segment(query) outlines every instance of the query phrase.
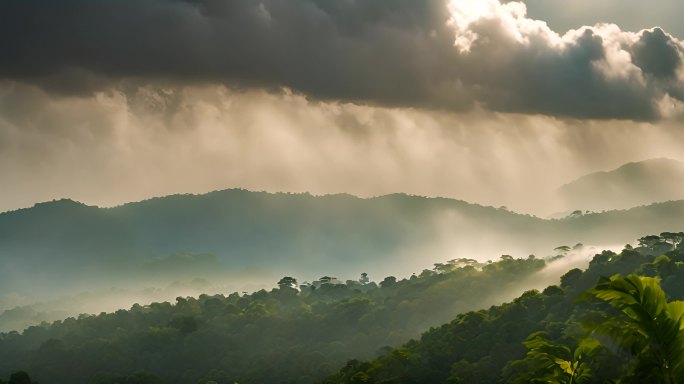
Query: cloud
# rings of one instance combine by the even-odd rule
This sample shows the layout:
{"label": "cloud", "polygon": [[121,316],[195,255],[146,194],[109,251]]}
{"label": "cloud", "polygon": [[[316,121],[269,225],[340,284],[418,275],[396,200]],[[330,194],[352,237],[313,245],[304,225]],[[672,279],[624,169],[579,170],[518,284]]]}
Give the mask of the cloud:
{"label": "cloud", "polygon": [[[621,31],[617,25],[604,24],[572,30],[560,36],[543,22],[527,18],[525,5],[518,2],[500,3],[496,0],[457,0],[449,3],[453,15],[451,23],[455,26],[457,48],[466,53],[459,58],[462,64],[470,68],[469,75],[464,77],[480,94],[476,97],[493,110],[529,113],[537,113],[584,118],[618,118],[640,120],[656,119],[662,115],[657,102],[666,97],[679,97],[667,90],[680,85],[682,81],[673,75],[667,82],[649,76],[653,63],[633,60],[632,55],[662,50],[663,39],[671,50],[666,52],[671,56],[681,57],[682,43],[658,29],[632,33]],[[672,72],[681,71],[681,62],[667,64]],[[469,18],[461,15],[480,8],[478,16]],[[654,34],[661,38],[648,38]]]}
{"label": "cloud", "polygon": [[378,107],[335,102],[317,102],[293,92],[238,91],[217,85],[110,89],[91,96],[66,96],[47,93],[36,86],[0,82],[0,184],[4,187],[0,210],[12,209],[55,198],[68,197],[91,204],[113,205],[160,195],[239,187],[255,190],[309,192],[320,194],[345,192],[365,196],[402,192],[422,195],[451,197],[538,214],[547,214],[559,208],[551,193],[558,187],[586,173],[652,157],[681,157],[684,134],[676,122],[642,123],[618,121],[564,120],[546,116],[497,113],[479,109],[461,113]]}
{"label": "cloud", "polygon": [[105,81],[127,78],[170,80],[185,83],[220,83],[239,88],[270,88],[289,87],[316,98],[367,101],[398,105],[463,104],[462,97],[445,76],[445,67],[451,60],[451,42],[445,36],[446,7],[433,0],[418,2],[407,0],[351,1],[303,1],[201,0],[197,1],[159,0],[86,1],[70,0],[59,2],[31,0],[2,2],[0,9],[0,42],[10,60],[3,60],[0,71],[5,77],[36,80],[56,91],[87,91]]}
{"label": "cloud", "polygon": [[659,28],[655,28],[651,31],[643,31],[639,39],[632,47],[632,54],[634,63],[640,68],[645,75],[649,75],[658,78],[675,78],[682,62],[681,52],[681,48],[676,40],[670,36],[665,34],[663,30]]}
{"label": "cloud", "polygon": [[345,1],[217,0],[84,1],[10,0],[0,3],[0,43],[8,60],[0,61],[0,77],[31,82],[54,92],[72,93],[99,91],[114,83],[128,82],[137,85],[160,81],[183,85],[220,84],[236,88],[292,89],[317,100],[335,100],[388,106],[459,110],[469,109],[479,104],[496,111],[535,113],[582,118],[613,118],[651,120],[661,117],[660,103],[667,98],[682,100],[682,63],[682,42],[658,29],[628,33],[611,24],[577,29],[560,36],[543,22],[528,18],[524,3],[493,0],[422,1],[404,0]]}

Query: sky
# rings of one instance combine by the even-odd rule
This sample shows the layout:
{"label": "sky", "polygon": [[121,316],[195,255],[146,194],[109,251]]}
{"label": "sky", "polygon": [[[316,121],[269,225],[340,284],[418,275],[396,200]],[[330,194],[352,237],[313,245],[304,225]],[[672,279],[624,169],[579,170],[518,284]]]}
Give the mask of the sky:
{"label": "sky", "polygon": [[655,27],[660,27],[680,39],[684,38],[684,26],[681,22],[682,3],[677,0],[660,0],[656,2],[651,2],[643,0],[526,0],[529,17],[546,21],[550,27],[557,31],[565,31],[576,28],[581,25],[591,26],[600,23],[611,23],[619,25],[623,30],[632,31],[638,31]]}
{"label": "sky", "polygon": [[230,0],[0,0],[0,128],[0,211],[30,206],[37,202],[65,197],[95,205],[109,206],[156,196],[179,193],[200,193],[227,188],[372,196],[396,192],[456,198],[541,215],[563,209],[555,194],[557,188],[587,173],[615,168],[625,163],[659,157],[684,160],[684,28],[676,17],[684,12],[684,4],[673,0],[653,2],[630,0],[529,0],[525,2],[489,0]]}

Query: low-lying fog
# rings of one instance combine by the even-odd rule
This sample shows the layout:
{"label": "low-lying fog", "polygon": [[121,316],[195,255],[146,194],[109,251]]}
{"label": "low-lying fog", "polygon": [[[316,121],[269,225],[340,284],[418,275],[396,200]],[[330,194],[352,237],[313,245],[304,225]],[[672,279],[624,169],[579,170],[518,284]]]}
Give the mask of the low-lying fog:
{"label": "low-lying fog", "polygon": [[[20,331],[29,326],[78,316],[82,314],[96,314],[130,308],[134,304],[146,305],[155,302],[175,302],[176,297],[237,293],[251,293],[261,289],[272,290],[281,276],[272,271],[262,270],[245,270],[235,273],[219,263],[212,262],[214,270],[201,272],[196,268],[188,268],[187,274],[178,269],[164,277],[149,270],[145,279],[139,277],[128,281],[123,285],[107,287],[106,284],[84,286],[80,292],[76,287],[72,293],[45,290],[41,295],[22,295],[15,292],[0,295],[0,332]],[[547,258],[547,266],[539,272],[522,280],[515,287],[509,287],[499,297],[489,297],[482,301],[483,308],[498,303],[511,300],[526,290],[535,289],[541,290],[549,285],[558,284],[560,276],[573,268],[586,268],[593,255],[605,249],[619,251],[623,246],[592,246],[584,245],[575,247],[561,258],[552,258],[560,253],[556,250],[549,250],[548,254],[538,256]],[[291,273],[301,283],[312,282],[323,276]],[[419,274],[422,269],[432,269],[433,265],[425,264],[411,272],[392,274],[398,278],[408,278],[413,273]],[[198,257],[189,255],[173,255],[175,264],[180,265]],[[348,280],[357,280],[360,276],[340,275],[331,272],[328,276],[335,277],[341,282]],[[374,281],[378,282],[392,273],[382,274],[376,271],[368,276]],[[499,255],[490,254],[489,259],[497,260]],[[478,255],[477,259],[485,261],[484,255]],[[200,258],[213,259],[208,255],[201,255]],[[192,269],[198,272],[196,276],[192,277]],[[514,255],[518,258],[524,255]],[[390,272],[394,268],[387,268]]]}

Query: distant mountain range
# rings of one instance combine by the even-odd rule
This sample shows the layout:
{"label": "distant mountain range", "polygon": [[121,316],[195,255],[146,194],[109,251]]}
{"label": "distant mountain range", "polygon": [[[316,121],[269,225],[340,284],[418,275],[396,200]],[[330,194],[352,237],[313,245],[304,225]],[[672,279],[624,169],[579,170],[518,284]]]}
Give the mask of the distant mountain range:
{"label": "distant mountain range", "polygon": [[[68,200],[62,200],[38,204],[33,207],[0,214],[0,293],[17,292],[28,295],[64,292],[80,292],[98,287],[153,285],[167,277],[167,283],[184,277],[237,276],[248,270],[269,271],[275,276],[292,275],[315,278],[326,275],[355,279],[361,271],[375,276],[392,274],[401,275],[432,267],[433,263],[461,257],[495,259],[504,252],[518,257],[533,254],[541,257],[551,254],[554,247],[579,243],[620,246],[643,235],[684,229],[684,201],[669,202],[621,211],[589,214],[557,220],[550,220],[444,198],[429,198],[397,194],[367,199],[344,195],[274,194],[241,190],[224,190],[201,195],[177,195],[153,199],[112,208],[99,208]],[[199,260],[196,268],[187,267],[188,260]]]}
{"label": "distant mountain range", "polygon": [[558,192],[570,210],[589,210],[596,211],[616,209],[624,209],[659,202],[684,199],[684,162],[665,158],[661,158],[629,163],[611,171],[591,173],[561,187]]}

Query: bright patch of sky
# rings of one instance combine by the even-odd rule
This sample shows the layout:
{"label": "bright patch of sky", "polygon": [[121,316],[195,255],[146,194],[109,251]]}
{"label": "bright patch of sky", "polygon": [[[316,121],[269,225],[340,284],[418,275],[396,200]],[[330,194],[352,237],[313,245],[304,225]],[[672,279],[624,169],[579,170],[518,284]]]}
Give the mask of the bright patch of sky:
{"label": "bright patch of sky", "polygon": [[661,0],[655,1],[633,0],[524,0],[528,8],[529,17],[546,21],[551,28],[562,34],[567,30],[576,28],[581,25],[594,25],[598,23],[614,23],[619,25],[622,30],[633,31],[659,26],[676,37],[684,38],[684,25],[681,21],[684,14],[684,3],[680,0]]}

